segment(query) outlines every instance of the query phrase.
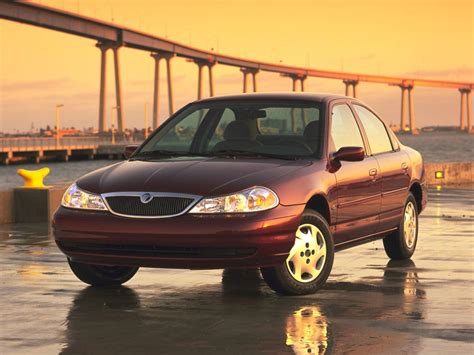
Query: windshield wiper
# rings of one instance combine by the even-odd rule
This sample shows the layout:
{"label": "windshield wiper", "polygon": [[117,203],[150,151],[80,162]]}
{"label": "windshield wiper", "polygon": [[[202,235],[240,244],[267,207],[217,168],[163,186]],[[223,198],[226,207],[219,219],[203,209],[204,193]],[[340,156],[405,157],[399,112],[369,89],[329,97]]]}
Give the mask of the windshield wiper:
{"label": "windshield wiper", "polygon": [[163,157],[193,156],[193,157],[197,156],[210,157],[231,156],[262,157],[278,159],[287,160],[296,160],[302,157],[282,155],[271,153],[259,152],[240,150],[226,149],[228,150],[221,150],[213,152],[198,153],[188,152],[180,152],[165,150],[157,150],[138,153],[137,155],[132,157],[130,160],[150,160]]}
{"label": "windshield wiper", "polygon": [[180,152],[165,150],[155,150],[153,151],[141,152],[131,158],[131,160],[149,159],[153,159],[161,157],[166,157],[187,156],[204,156],[204,154],[193,153],[189,152]]}
{"label": "windshield wiper", "polygon": [[219,150],[212,153],[212,155],[219,156],[238,156],[261,157],[265,157],[277,159],[288,160],[296,160],[300,158],[301,157],[295,156],[281,155],[272,153],[260,152],[250,151],[238,150],[234,150],[229,149],[225,150]]}

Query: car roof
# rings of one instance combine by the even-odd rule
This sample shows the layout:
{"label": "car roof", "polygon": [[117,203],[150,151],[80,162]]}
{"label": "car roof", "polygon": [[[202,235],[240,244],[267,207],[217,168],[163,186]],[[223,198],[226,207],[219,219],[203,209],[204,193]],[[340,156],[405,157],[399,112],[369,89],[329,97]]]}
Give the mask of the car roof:
{"label": "car roof", "polygon": [[219,102],[223,101],[244,100],[293,100],[297,101],[302,100],[307,101],[326,102],[331,101],[335,99],[349,99],[345,96],[327,93],[320,93],[298,92],[275,92],[273,93],[248,93],[242,94],[226,95],[211,97],[195,101],[196,102]]}

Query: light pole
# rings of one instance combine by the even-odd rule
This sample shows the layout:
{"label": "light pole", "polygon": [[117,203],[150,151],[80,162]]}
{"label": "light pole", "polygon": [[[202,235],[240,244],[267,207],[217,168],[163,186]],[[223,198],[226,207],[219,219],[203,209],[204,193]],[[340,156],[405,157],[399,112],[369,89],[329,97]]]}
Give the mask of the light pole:
{"label": "light pole", "polygon": [[145,139],[147,139],[148,135],[148,115],[147,106],[147,102],[145,102],[144,107],[144,118],[145,132],[144,130]]}
{"label": "light pole", "polygon": [[111,122],[112,140],[112,145],[115,145],[115,136],[114,119],[113,112],[119,108],[119,106],[115,106],[111,108]]}
{"label": "light pole", "polygon": [[56,107],[56,147],[59,147],[60,127],[59,129],[60,123],[60,108],[64,107],[64,105],[62,104],[57,104]]}

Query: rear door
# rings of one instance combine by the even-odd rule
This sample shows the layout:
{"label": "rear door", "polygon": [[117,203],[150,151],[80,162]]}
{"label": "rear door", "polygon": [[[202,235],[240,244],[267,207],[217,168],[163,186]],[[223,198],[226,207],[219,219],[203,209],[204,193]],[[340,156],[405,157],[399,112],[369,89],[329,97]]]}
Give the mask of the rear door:
{"label": "rear door", "polygon": [[[334,173],[337,181],[336,191],[337,195],[337,211],[335,241],[337,245],[375,233],[378,227],[381,202],[381,185],[378,179],[378,162],[373,156],[366,156],[364,160],[359,162],[352,162],[342,161],[339,169]],[[334,153],[342,147],[353,146],[366,147],[360,128],[348,103],[335,103],[331,108],[331,120],[329,146],[329,154]]]}
{"label": "rear door", "polygon": [[371,110],[361,105],[353,103],[353,107],[365,131],[372,155],[376,158],[380,169],[380,175],[382,186],[382,201],[379,230],[381,231],[397,227],[401,218],[410,183],[409,166],[410,161],[408,156],[405,152],[401,151],[396,140],[391,139],[386,125]]}

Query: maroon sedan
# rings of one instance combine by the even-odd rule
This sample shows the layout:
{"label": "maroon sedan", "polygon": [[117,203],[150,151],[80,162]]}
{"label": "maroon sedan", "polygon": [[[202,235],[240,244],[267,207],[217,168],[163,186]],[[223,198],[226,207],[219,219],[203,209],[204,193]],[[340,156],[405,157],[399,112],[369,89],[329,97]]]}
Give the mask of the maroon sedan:
{"label": "maroon sedan", "polygon": [[127,160],[87,174],[68,188],[54,217],[54,234],[58,246],[67,256],[70,267],[78,278],[91,285],[117,285],[126,282],[142,267],[205,269],[259,267],[265,280],[271,288],[282,294],[305,294],[314,292],[323,286],[331,271],[335,251],[382,238],[387,255],[393,259],[408,259],[414,254],[418,233],[418,215],[426,205],[426,188],[422,158],[418,152],[401,144],[392,132],[372,110],[358,100],[341,96],[305,94],[248,94],[205,99],[189,104],[171,117],[140,146],[128,146],[125,152]]}

